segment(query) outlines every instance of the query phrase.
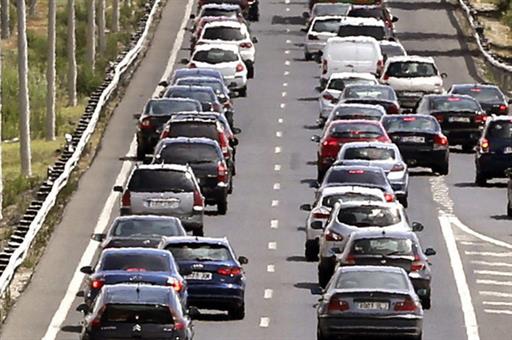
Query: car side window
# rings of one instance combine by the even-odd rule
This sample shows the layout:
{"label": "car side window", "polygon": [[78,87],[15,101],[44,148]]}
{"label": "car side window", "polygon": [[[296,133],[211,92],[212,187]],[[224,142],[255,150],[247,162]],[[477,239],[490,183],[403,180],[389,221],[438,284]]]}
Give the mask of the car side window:
{"label": "car side window", "polygon": [[422,99],[418,104],[416,110],[417,113],[422,113],[427,110],[425,110],[426,103],[425,105],[426,101],[427,100]]}

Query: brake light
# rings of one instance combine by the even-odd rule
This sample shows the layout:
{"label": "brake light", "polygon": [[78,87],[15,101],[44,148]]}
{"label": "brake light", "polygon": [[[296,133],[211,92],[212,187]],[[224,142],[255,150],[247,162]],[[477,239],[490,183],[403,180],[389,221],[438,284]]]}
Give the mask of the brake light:
{"label": "brake light", "polygon": [[242,72],[244,71],[244,67],[240,62],[236,67],[236,72]]}
{"label": "brake light", "polygon": [[384,196],[386,202],[393,202],[395,200],[395,196],[394,195],[389,193],[385,193]]}
{"label": "brake light", "polygon": [[482,153],[486,153],[490,151],[489,150],[490,145],[488,139],[484,138],[483,137],[480,141],[480,148]]}
{"label": "brake light", "polygon": [[309,41],[310,40],[319,40],[319,39],[316,35],[310,34],[308,36]]}
{"label": "brake light", "polygon": [[126,271],[129,272],[144,272],[147,270],[144,268],[127,268]]}
{"label": "brake light", "polygon": [[400,164],[396,164],[392,167],[391,171],[401,171],[405,170],[405,166],[403,164],[399,163]]}
{"label": "brake light", "polygon": [[322,66],[322,74],[326,74],[328,70],[328,65],[327,60],[323,59]]}
{"label": "brake light", "polygon": [[174,326],[175,330],[185,330],[186,328],[186,324],[183,322],[175,322]]}
{"label": "brake light", "polygon": [[449,145],[447,137],[441,134],[439,134],[434,136],[434,150],[448,149],[448,143]]}
{"label": "brake light", "polygon": [[411,265],[411,271],[413,272],[417,272],[423,270],[425,267],[425,263],[423,263],[418,255],[416,255],[414,260]]}
{"label": "brake light", "polygon": [[139,127],[142,129],[147,129],[152,128],[151,120],[148,116],[147,118],[142,119],[139,124]]}
{"label": "brake light", "polygon": [[90,285],[91,287],[91,289],[100,289],[104,286],[105,282],[103,279],[95,279],[93,280],[92,280]]}
{"label": "brake light", "polygon": [[193,62],[189,63],[188,68],[196,68],[198,67],[194,64],[196,63],[191,63]]}
{"label": "brake light", "polygon": [[324,234],[326,241],[341,241],[343,240],[343,236],[330,230],[326,230],[325,234]]}
{"label": "brake light", "polygon": [[394,104],[390,105],[387,109],[387,113],[390,114],[399,114],[399,108]]}
{"label": "brake light", "polygon": [[381,135],[383,136],[379,136],[377,139],[377,141],[385,143],[390,142],[391,142],[388,136],[386,135]]}
{"label": "brake light", "polygon": [[404,116],[403,121],[409,122],[417,120],[416,119],[416,117],[405,117]]}
{"label": "brake light", "polygon": [[384,74],[382,79],[385,81],[389,80],[389,75],[388,74]]}
{"label": "brake light", "polygon": [[403,302],[399,302],[395,303],[394,310],[397,311],[411,312],[415,311],[418,307],[418,305],[411,297],[407,297]]}
{"label": "brake light", "polygon": [[338,152],[339,152],[340,147],[339,142],[336,138],[329,137],[323,141],[321,145],[321,151],[320,153],[322,158],[332,158],[336,157]]}
{"label": "brake light", "polygon": [[508,106],[506,105],[500,105],[499,107],[499,111],[501,112],[505,112],[508,111]]}
{"label": "brake light", "polygon": [[328,313],[335,312],[342,312],[350,309],[349,303],[345,301],[340,299],[340,297],[334,296],[329,300],[328,309]]}
{"label": "brake light", "polygon": [[217,171],[217,176],[218,182],[227,183],[228,181],[228,170],[224,162],[220,161],[218,162]]}
{"label": "brake light", "polygon": [[333,95],[332,97],[332,94],[331,94],[327,92],[323,94],[323,98],[326,100],[327,100],[331,101],[335,99]]}
{"label": "brake light", "polygon": [[349,170],[348,173],[351,174],[363,174],[366,172],[363,170]]}
{"label": "brake light", "polygon": [[314,212],[313,214],[312,212],[312,217],[316,219],[325,219],[329,218],[330,214],[329,213],[319,212]]}
{"label": "brake light", "polygon": [[229,277],[239,276],[241,273],[241,268],[237,267],[222,267],[217,270],[217,272],[218,274],[224,276],[231,276]]}
{"label": "brake light", "polygon": [[123,194],[121,201],[121,205],[124,207],[130,207],[131,205],[131,195],[129,190],[126,190]]}
{"label": "brake light", "polygon": [[184,285],[182,281],[178,279],[174,278],[169,278],[167,282],[167,285],[173,288],[176,292],[180,292],[183,289]]}
{"label": "brake light", "polygon": [[476,114],[474,119],[475,123],[484,124],[487,118],[487,116],[485,114]]}
{"label": "brake light", "polygon": [[239,45],[242,48],[251,48],[253,46],[252,43],[248,42],[244,42]]}
{"label": "brake light", "polygon": [[354,265],[356,262],[356,258],[351,254],[349,254],[344,260],[344,264],[347,265]]}
{"label": "brake light", "polygon": [[170,127],[167,125],[162,131],[160,137],[160,139],[163,139],[168,137],[170,133]]}
{"label": "brake light", "polygon": [[202,211],[204,208],[204,199],[200,191],[194,191],[194,197],[193,210],[196,211]]}

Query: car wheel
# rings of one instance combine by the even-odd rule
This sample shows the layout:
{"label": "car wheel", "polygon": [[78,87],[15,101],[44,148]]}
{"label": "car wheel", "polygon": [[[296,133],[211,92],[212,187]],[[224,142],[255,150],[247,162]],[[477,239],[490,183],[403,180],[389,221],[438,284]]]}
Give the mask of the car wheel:
{"label": "car wheel", "polygon": [[333,264],[320,261],[319,265],[318,266],[318,282],[320,286],[320,287],[325,288],[334,273],[334,262]]}
{"label": "car wheel", "polygon": [[143,145],[138,144],[137,147],[136,153],[136,157],[138,161],[143,161],[145,157],[146,153],[146,151]]}
{"label": "car wheel", "polygon": [[431,308],[431,298],[430,294],[421,299],[422,308],[425,310],[427,310]]}
{"label": "car wheel", "polygon": [[200,228],[193,229],[192,231],[192,235],[195,236],[200,236],[198,237],[204,236],[204,232],[203,227],[202,225]]}
{"label": "car wheel", "polygon": [[449,164],[448,162],[444,162],[444,163],[437,165],[436,166],[432,168],[432,170],[440,175],[444,176],[448,175],[449,171]]}
{"label": "car wheel", "polygon": [[252,62],[248,61],[247,63],[246,61],[247,74],[247,78],[249,79],[253,79],[254,77],[254,64]]}
{"label": "car wheel", "polygon": [[229,310],[228,311],[228,315],[230,319],[235,320],[240,320],[244,319],[245,315],[245,305],[243,302],[242,305],[236,307]]}
{"label": "car wheel", "polygon": [[477,186],[486,186],[487,182],[487,178],[481,174],[482,173],[477,172],[475,178],[475,182]]}
{"label": "car wheel", "polygon": [[306,61],[310,61],[313,60],[313,54],[306,52],[305,51],[304,56]]}
{"label": "car wheel", "polygon": [[239,96],[242,97],[247,97],[247,86],[243,87],[242,89],[238,90]]}
{"label": "car wheel", "polygon": [[474,144],[465,144],[461,146],[463,147],[462,148],[463,152],[472,152],[474,147]]}
{"label": "car wheel", "polygon": [[402,205],[405,209],[406,208],[408,207],[408,196],[406,195],[401,197],[398,200]]}
{"label": "car wheel", "polygon": [[223,215],[224,215],[227,213],[228,205],[227,200],[227,196],[223,196],[217,203],[217,210],[218,214]]}
{"label": "car wheel", "polygon": [[507,213],[508,217],[512,217],[512,202],[509,201],[507,207]]}
{"label": "car wheel", "polygon": [[319,246],[318,240],[307,240],[305,244],[305,256],[306,260],[312,262],[312,261],[316,261],[318,260]]}

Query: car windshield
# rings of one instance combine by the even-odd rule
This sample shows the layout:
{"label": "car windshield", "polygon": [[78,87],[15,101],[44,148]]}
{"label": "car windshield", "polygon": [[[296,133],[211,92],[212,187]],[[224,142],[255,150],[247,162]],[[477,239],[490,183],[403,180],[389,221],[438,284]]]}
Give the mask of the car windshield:
{"label": "car windshield", "polygon": [[351,8],[349,4],[319,4],[314,6],[313,11],[313,16],[345,16],[348,12],[350,8]]}
{"label": "car windshield", "polygon": [[198,51],[193,55],[192,60],[194,61],[207,63],[212,64],[216,64],[230,62],[235,62],[239,60],[238,54],[230,50],[226,50],[217,48],[213,48],[209,50],[202,50]]}
{"label": "car windshield", "polygon": [[376,80],[351,77],[352,78],[333,79],[330,81],[327,87],[328,89],[332,89],[342,91],[348,85],[374,85],[378,84]]}
{"label": "car windshield", "polygon": [[385,36],[385,30],[383,26],[358,25],[340,25],[338,32],[338,36],[342,37],[363,36],[373,37],[377,40],[384,40]]}
{"label": "car windshield", "polygon": [[205,30],[201,39],[212,40],[237,41],[246,39],[246,35],[242,33],[240,28],[234,27],[230,27],[221,26],[217,27],[209,27],[205,28]]}
{"label": "car windshield", "polygon": [[210,87],[217,95],[219,94],[223,94],[224,92],[224,85],[219,81],[207,81],[199,79],[191,79],[183,78],[185,79],[181,79],[175,84],[178,85],[182,85],[201,86]]}
{"label": "car windshield", "polygon": [[154,304],[147,305],[141,304],[108,304],[101,315],[101,320],[102,326],[108,326],[104,323],[114,323],[143,324],[155,324],[170,325],[174,324],[174,319],[168,307],[166,306]]}
{"label": "car windshield", "polygon": [[201,111],[201,104],[194,100],[181,100],[163,99],[161,100],[153,100],[149,102],[146,106],[144,114],[149,115],[166,115],[177,112],[194,111]]}
{"label": "car windshield", "polygon": [[363,205],[359,206],[346,207],[339,210],[338,216],[338,221],[341,223],[358,227],[385,227],[399,223],[401,219],[400,213],[396,207],[386,207],[376,206]]}
{"label": "car windshield", "polygon": [[436,133],[440,130],[439,125],[436,119],[432,117],[415,117],[407,116],[403,117],[399,116],[385,116],[382,123],[388,133],[401,132],[423,132]]}
{"label": "car windshield", "polygon": [[338,277],[335,284],[335,288],[342,289],[353,289],[386,290],[388,289],[393,290],[409,290],[408,280],[409,279],[402,274],[397,272],[370,270],[363,270],[359,271],[342,272]]}
{"label": "car windshield", "polygon": [[212,139],[217,141],[219,134],[216,124],[212,122],[212,123],[186,122],[172,122],[171,125],[168,137],[170,138],[177,137],[191,137],[189,138],[198,137],[203,137]]}
{"label": "car windshield", "polygon": [[391,238],[384,237],[380,238],[358,239],[354,241],[350,251],[350,255],[377,255],[388,256],[397,255],[408,256],[413,255],[413,243],[410,239],[402,238]]}
{"label": "car windshield", "polygon": [[474,98],[478,101],[484,103],[501,103],[505,101],[502,94],[497,88],[491,87],[456,87],[452,92],[455,94],[463,94],[468,95]]}
{"label": "car windshield", "polygon": [[348,160],[357,160],[380,161],[390,161],[395,160],[396,156],[395,152],[392,148],[374,147],[352,147],[345,150],[343,157],[343,159]]}
{"label": "car windshield", "polygon": [[202,17],[219,17],[221,16],[231,18],[236,18],[238,13],[236,10],[232,10],[213,8],[204,8],[202,11]]}
{"label": "car windshield", "polygon": [[333,34],[337,33],[339,28],[340,22],[341,19],[337,19],[333,18],[335,19],[329,19],[315,20],[312,29],[313,32],[322,33],[333,33]]}
{"label": "car windshield", "polygon": [[330,172],[329,170],[323,183],[357,184],[362,184],[373,185],[377,187],[383,187],[388,186],[386,176],[384,173],[376,170],[369,170],[357,169],[349,170],[345,169],[341,170],[333,168]]}
{"label": "car windshield", "polygon": [[385,44],[383,44],[379,47],[381,47],[381,53],[387,57],[403,56],[406,55],[404,49],[397,45]]}
{"label": "car windshield", "polygon": [[100,270],[103,271],[117,270],[128,271],[144,271],[153,272],[168,271],[170,270],[169,257],[158,254],[149,254],[135,253],[131,254],[127,253],[107,253],[101,260]]}
{"label": "car windshield", "polygon": [[330,130],[330,136],[337,138],[363,139],[374,139],[384,135],[383,131],[380,126],[375,124],[355,123],[351,123],[347,121],[340,124],[336,124],[334,123]]}
{"label": "car windshield", "polygon": [[165,95],[165,97],[170,98],[191,98],[196,100],[202,103],[210,103],[216,101],[215,93],[211,91],[200,90],[196,88],[190,89],[181,89],[171,88]]}
{"label": "car windshield", "polygon": [[476,100],[472,98],[464,97],[452,97],[448,96],[446,97],[439,97],[431,99],[431,111],[440,111],[444,112],[447,111],[468,111],[475,112],[480,110],[480,106]]}
{"label": "car windshield", "polygon": [[128,190],[134,192],[190,192],[194,191],[194,185],[191,176],[187,173],[179,171],[154,169],[136,169],[131,178],[128,186]]}
{"label": "car windshield", "polygon": [[174,164],[188,164],[217,163],[220,159],[220,158],[214,145],[197,143],[171,143],[166,145],[159,153],[159,160],[165,163]]}
{"label": "car windshield", "polygon": [[186,243],[170,244],[166,249],[170,251],[173,255],[176,261],[229,261],[233,259],[229,250],[226,246],[220,244],[200,243],[194,243]]}
{"label": "car windshield", "polygon": [[512,120],[510,121],[505,121],[495,122],[491,123],[487,130],[487,136],[490,138],[495,138],[512,139]]}
{"label": "car windshield", "polygon": [[159,219],[154,219],[132,218],[134,219],[118,220],[114,226],[111,235],[115,237],[135,237],[139,236],[143,237],[148,236],[184,236],[183,229],[179,223],[169,219],[157,220]]}
{"label": "car windshield", "polygon": [[431,63],[424,62],[406,61],[402,61],[400,62],[394,62],[390,63],[386,72],[387,76],[400,78],[429,77],[437,76],[437,70],[435,66]]}
{"label": "car windshield", "polygon": [[330,208],[334,207],[335,203],[342,201],[342,202],[363,201],[375,201],[380,202],[383,200],[377,196],[373,195],[360,193],[356,192],[346,192],[348,193],[336,194],[325,196],[322,200],[322,206]]}
{"label": "car windshield", "polygon": [[394,101],[396,98],[392,89],[387,87],[379,86],[351,86],[346,88],[344,92],[343,97],[347,99],[361,99],[359,98],[367,99],[386,100],[390,100]]}
{"label": "car windshield", "polygon": [[383,114],[381,110],[375,108],[357,107],[337,107],[332,114],[333,120],[337,120],[358,119],[378,121],[382,118]]}

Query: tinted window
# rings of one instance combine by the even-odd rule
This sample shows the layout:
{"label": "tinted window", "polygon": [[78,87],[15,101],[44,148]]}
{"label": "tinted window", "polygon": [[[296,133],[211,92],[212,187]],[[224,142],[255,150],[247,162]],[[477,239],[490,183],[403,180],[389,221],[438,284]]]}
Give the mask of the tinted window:
{"label": "tinted window", "polygon": [[341,273],[337,279],[335,285],[336,288],[345,289],[387,289],[408,290],[409,288],[406,277],[400,273],[371,270],[372,271],[361,271],[357,272],[353,271]]}
{"label": "tinted window", "polygon": [[357,36],[366,36],[375,38],[377,40],[383,40],[385,37],[385,32],[384,27],[380,26],[370,26],[366,25],[362,26],[358,25],[344,25],[339,27],[338,36],[342,37]]}
{"label": "tinted window", "polygon": [[166,163],[175,164],[183,164],[217,163],[220,158],[214,145],[195,143],[172,143],[167,145],[159,152],[160,159]]}
{"label": "tinted window", "polygon": [[188,260],[201,261],[227,261],[232,259],[229,249],[222,245],[217,244],[199,243],[181,243],[179,244],[170,244],[166,249],[170,251],[173,255],[176,261],[184,261]]}
{"label": "tinted window", "polygon": [[480,110],[480,106],[476,100],[470,98],[458,97],[435,97],[431,99],[431,111],[470,111],[475,112]]}
{"label": "tinted window", "polygon": [[413,77],[431,77],[437,75],[437,70],[434,65],[430,63],[420,62],[392,62],[389,66],[386,72],[386,75],[394,77],[404,77],[408,78]]}
{"label": "tinted window", "polygon": [[381,19],[383,16],[382,9],[377,7],[370,7],[366,8],[352,8],[347,16],[352,17],[373,18]]}
{"label": "tinted window", "polygon": [[372,184],[378,186],[387,186],[386,176],[380,172],[375,171],[361,170],[337,170],[333,169],[333,171],[329,171],[324,183],[337,183]]}
{"label": "tinted window", "polygon": [[219,133],[217,127],[215,123],[207,123],[189,122],[185,122],[181,123],[173,122],[170,129],[169,136],[170,138],[175,137],[203,137],[212,139],[217,141]]}
{"label": "tinted window", "polygon": [[[329,4],[327,5],[318,5],[314,6],[313,13],[314,16],[325,16],[329,15],[336,16],[345,16],[350,8],[350,5],[346,4],[339,4],[333,5]],[[334,32],[335,33],[338,31]]]}
{"label": "tinted window", "polygon": [[382,255],[386,256],[397,255],[413,255],[413,243],[410,239],[390,238],[373,238],[369,239],[359,239],[354,241],[350,254],[355,255]]}
{"label": "tinted window", "polygon": [[333,79],[329,82],[328,89],[333,89],[341,91],[348,85],[373,85],[377,84],[376,80],[363,79],[359,78],[346,78],[342,79]]}
{"label": "tinted window", "polygon": [[337,121],[337,119],[361,119],[380,120],[384,113],[379,109],[367,107],[336,107],[334,113],[334,117]]}
{"label": "tinted window", "polygon": [[374,124],[356,123],[349,123],[348,121],[341,124],[333,124],[330,130],[330,136],[337,138],[365,139],[372,138],[376,138],[383,135],[383,131],[380,126]]}
{"label": "tinted window", "polygon": [[128,220],[118,220],[116,224],[113,228],[112,235],[117,237],[160,236],[184,236],[183,228],[176,222],[172,222],[172,220],[140,219],[130,219]]}
{"label": "tinted window", "polygon": [[202,15],[203,17],[212,16],[223,16],[227,17],[234,18],[238,15],[236,10],[226,10],[210,8],[206,8],[202,10]]}
{"label": "tinted window", "polygon": [[399,132],[428,132],[435,133],[439,131],[439,124],[435,118],[425,117],[414,117],[386,116],[382,123],[388,133]]}
{"label": "tinted window", "polygon": [[365,147],[351,147],[346,150],[344,154],[343,159],[348,160],[360,160],[377,161],[394,160],[396,156],[394,150],[390,148]]}
{"label": "tinted window", "polygon": [[242,34],[240,28],[230,27],[209,27],[205,29],[205,30],[201,39],[214,40],[237,41],[245,39],[245,34]]}
{"label": "tinted window", "polygon": [[512,137],[512,121],[506,121],[501,122],[495,122],[490,124],[487,131],[487,136],[491,138],[500,138],[511,139]]}
{"label": "tinted window", "polygon": [[234,53],[233,51],[214,48],[209,50],[202,50],[195,53],[192,59],[195,61],[208,63],[212,64],[216,64],[226,62],[234,62],[239,60],[238,54]]}
{"label": "tinted window", "polygon": [[108,304],[101,317],[102,323],[117,323],[150,324],[174,324],[173,317],[168,307],[161,305],[151,304],[153,305],[127,304]]}
{"label": "tinted window", "polygon": [[201,106],[198,102],[191,100],[160,100],[156,101],[150,101],[146,107],[145,114],[158,115],[163,115],[177,112],[194,111],[201,111]]}
{"label": "tinted window", "polygon": [[496,88],[492,87],[466,87],[462,88],[458,87],[460,88],[455,88],[452,92],[455,94],[464,94],[469,95],[474,98],[480,102],[486,102],[490,103],[503,102],[504,100],[502,93]]}
{"label": "tinted window", "polygon": [[179,192],[189,192],[194,191],[194,184],[189,174],[179,171],[151,169],[139,169],[134,171],[129,183],[128,190],[135,192],[164,192],[168,191]]}
{"label": "tinted window", "polygon": [[344,202],[361,201],[376,201],[380,202],[383,200],[377,196],[372,195],[353,192],[348,192],[350,193],[337,194],[325,196],[322,201],[322,205],[330,208],[334,207],[335,203],[340,201]]}
{"label": "tinted window", "polygon": [[106,271],[111,270],[136,271],[169,271],[169,260],[166,256],[150,254],[145,254],[139,253],[135,254],[117,253],[110,253],[102,257],[100,270]]}
{"label": "tinted window", "polygon": [[363,86],[352,86],[346,88],[344,92],[344,98],[348,98],[352,99],[353,98],[357,99],[362,98],[367,99],[390,100],[395,100],[396,97],[392,89],[387,87],[367,86],[369,87]]}
{"label": "tinted window", "polygon": [[210,87],[216,94],[220,94],[224,93],[224,85],[219,81],[207,81],[199,79],[189,78],[185,78],[178,80],[178,81],[176,85],[182,85],[201,86]]}
{"label": "tinted window", "polygon": [[215,102],[216,100],[214,92],[200,90],[196,89],[191,90],[187,89],[171,89],[165,94],[165,97],[172,98],[190,98],[195,99],[201,103],[206,102]]}
{"label": "tinted window", "polygon": [[330,19],[328,20],[315,20],[312,30],[313,32],[332,33],[337,33],[339,28],[340,23],[340,19]]}
{"label": "tinted window", "polygon": [[362,227],[372,227],[370,226],[384,227],[399,223],[401,220],[400,214],[396,208],[373,206],[356,206],[339,209],[338,218],[339,222],[353,226]]}

